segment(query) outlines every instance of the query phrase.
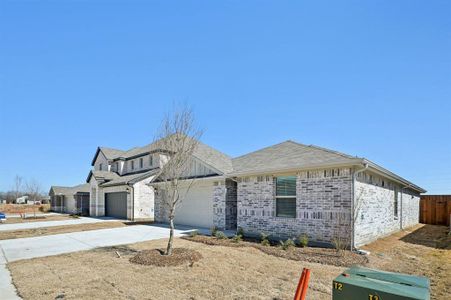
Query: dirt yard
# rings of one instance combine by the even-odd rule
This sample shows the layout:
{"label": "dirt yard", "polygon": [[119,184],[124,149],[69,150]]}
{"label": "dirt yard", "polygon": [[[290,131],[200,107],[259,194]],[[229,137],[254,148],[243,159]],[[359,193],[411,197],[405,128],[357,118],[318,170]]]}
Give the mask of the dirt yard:
{"label": "dirt yard", "polygon": [[[197,250],[203,258],[194,264],[174,267],[159,267],[134,264],[128,260],[140,250],[165,247],[165,240],[152,241],[114,248],[104,248],[83,252],[15,262],[8,264],[15,284],[21,296],[25,299],[100,299],[292,299],[300,275],[303,267],[311,268],[312,274],[307,299],[330,299],[333,279],[346,268],[309,262],[301,262],[266,254],[253,247],[241,247],[211,246],[182,239],[176,239],[175,246]],[[368,266],[389,270],[429,276],[432,280],[432,299],[448,299],[450,282],[446,275],[450,273],[450,249],[436,249],[436,246],[450,245],[446,238],[446,227],[434,226],[419,226],[412,230],[377,241],[366,248],[372,252]]]}
{"label": "dirt yard", "polygon": [[36,212],[36,214],[45,213],[49,211],[50,209],[50,204],[32,205],[34,204],[0,204],[0,212],[9,213],[31,213]]}
{"label": "dirt yard", "polygon": [[0,231],[0,240],[12,239],[32,237],[49,235],[85,231],[103,229],[121,227],[127,226],[123,222],[117,221],[109,221],[107,222],[91,223],[87,224],[67,225],[61,226],[47,227],[32,229],[20,230],[4,231]]}
{"label": "dirt yard", "polygon": [[446,226],[427,225],[419,225],[405,231],[397,233],[366,246],[364,249],[371,251],[370,260],[370,267],[378,268],[389,271],[425,276],[431,279],[431,299],[450,299],[451,291],[451,236],[447,235],[448,229]]}

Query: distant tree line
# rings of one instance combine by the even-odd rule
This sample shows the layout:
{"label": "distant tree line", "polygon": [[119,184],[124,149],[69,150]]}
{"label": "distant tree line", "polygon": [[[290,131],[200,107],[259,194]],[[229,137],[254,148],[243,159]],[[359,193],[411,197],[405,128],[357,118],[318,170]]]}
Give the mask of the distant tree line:
{"label": "distant tree line", "polygon": [[28,200],[34,202],[41,202],[46,196],[42,188],[42,186],[38,181],[34,179],[24,180],[25,179],[17,174],[14,178],[12,186],[9,191],[3,191],[5,192],[0,191],[0,201],[3,203],[16,203],[18,198],[24,196],[28,196]]}

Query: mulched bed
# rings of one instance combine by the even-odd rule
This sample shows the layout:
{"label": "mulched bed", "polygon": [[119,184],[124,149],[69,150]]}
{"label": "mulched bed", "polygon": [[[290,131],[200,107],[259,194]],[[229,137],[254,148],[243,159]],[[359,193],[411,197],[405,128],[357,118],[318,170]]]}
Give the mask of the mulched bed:
{"label": "mulched bed", "polygon": [[171,256],[163,255],[165,251],[161,249],[157,249],[145,250],[141,251],[130,259],[130,262],[138,264],[146,265],[150,265],[162,267],[171,266],[178,266],[183,264],[187,264],[191,265],[195,262],[199,261],[202,257],[200,253],[194,250],[185,248],[174,248]]}
{"label": "mulched bed", "polygon": [[353,265],[364,265],[368,263],[368,259],[366,256],[351,252],[352,251],[343,251],[339,253],[334,249],[311,247],[307,247],[303,248],[293,247],[287,250],[283,250],[281,247],[275,246],[264,246],[256,242],[244,241],[238,242],[234,242],[230,239],[218,239],[214,237],[198,235],[193,237],[181,237],[184,239],[195,242],[211,245],[234,247],[253,247],[269,255],[275,256],[297,261],[304,261],[336,266],[343,267],[349,267]]}

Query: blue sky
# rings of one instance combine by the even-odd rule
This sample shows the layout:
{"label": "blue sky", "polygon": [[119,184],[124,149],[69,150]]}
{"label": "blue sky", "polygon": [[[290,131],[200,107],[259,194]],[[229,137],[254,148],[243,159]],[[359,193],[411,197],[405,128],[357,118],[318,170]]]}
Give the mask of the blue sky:
{"label": "blue sky", "polygon": [[425,188],[431,193],[451,193],[451,1],[131,1],[4,1],[0,5],[0,190],[10,189],[15,174],[39,180],[46,191],[52,185],[74,185],[84,181],[90,169],[90,163],[98,145],[124,149],[144,145],[152,141],[164,112],[170,109],[174,101],[185,101],[193,106],[200,126],[205,129],[204,142],[232,156],[236,156],[289,139],[330,148],[372,160]]}

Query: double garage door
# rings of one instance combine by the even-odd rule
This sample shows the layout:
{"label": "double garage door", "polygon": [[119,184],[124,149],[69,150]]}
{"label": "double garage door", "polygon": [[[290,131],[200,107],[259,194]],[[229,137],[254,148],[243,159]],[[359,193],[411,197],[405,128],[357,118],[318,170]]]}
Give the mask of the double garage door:
{"label": "double garage door", "polygon": [[[184,199],[176,208],[175,223],[181,225],[186,225],[198,227],[209,228],[213,226],[213,187],[211,183],[207,185],[206,184],[202,185],[195,183],[191,188]],[[181,194],[185,195],[187,189],[182,189]]]}
{"label": "double garage door", "polygon": [[117,192],[113,193],[105,193],[105,216],[115,217],[116,218],[127,219],[127,193],[125,192]]}

